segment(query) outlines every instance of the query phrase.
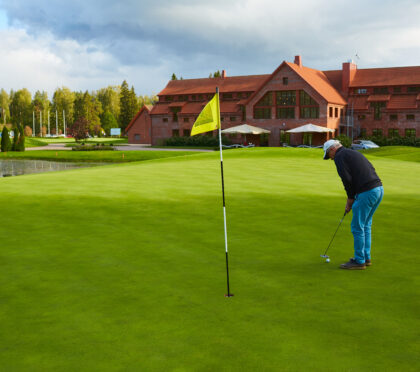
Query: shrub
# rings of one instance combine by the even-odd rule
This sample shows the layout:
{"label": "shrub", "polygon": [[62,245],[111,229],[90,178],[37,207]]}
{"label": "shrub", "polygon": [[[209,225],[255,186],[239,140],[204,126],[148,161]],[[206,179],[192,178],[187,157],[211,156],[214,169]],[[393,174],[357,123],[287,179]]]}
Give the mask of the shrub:
{"label": "shrub", "polygon": [[113,147],[109,146],[103,147],[105,146],[91,145],[86,145],[83,143],[72,147],[72,150],[75,151],[113,151],[114,149]]}
{"label": "shrub", "polygon": [[9,132],[6,126],[4,126],[2,131],[1,146],[1,150],[2,152],[6,152],[10,151],[11,147],[10,137],[9,136]]}
{"label": "shrub", "polygon": [[[164,145],[169,146],[185,146],[190,147],[188,146],[195,147],[219,147],[219,138],[207,135],[198,135],[191,137],[187,136],[183,137],[172,137],[168,138],[164,141]],[[222,144],[226,145],[230,145],[231,141],[226,137],[222,135]]]}
{"label": "shrub", "polygon": [[398,137],[400,136],[393,137],[375,136],[367,137],[367,138],[380,146],[407,146],[420,147],[420,137],[414,138],[416,137]]}
{"label": "shrub", "polygon": [[349,148],[351,147],[352,142],[351,138],[347,136],[342,134],[342,135],[337,136],[333,139],[340,141],[340,142],[344,147]]}
{"label": "shrub", "polygon": [[27,138],[28,137],[32,136],[32,128],[28,126],[25,126],[24,130],[24,134]]}

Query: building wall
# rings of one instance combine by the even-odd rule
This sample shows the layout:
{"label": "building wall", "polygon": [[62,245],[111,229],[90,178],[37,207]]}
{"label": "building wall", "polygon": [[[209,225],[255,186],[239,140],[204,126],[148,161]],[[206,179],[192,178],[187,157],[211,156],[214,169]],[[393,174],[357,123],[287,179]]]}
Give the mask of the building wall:
{"label": "building wall", "polygon": [[148,110],[143,110],[128,131],[128,143],[133,144],[152,144],[151,133],[151,124],[152,120]]}
{"label": "building wall", "polygon": [[[264,128],[271,131],[269,138],[269,146],[281,146],[280,138],[282,130],[286,131],[309,123],[322,126],[336,130],[338,135],[341,111],[345,107],[340,105],[330,105],[338,110],[338,117],[329,117],[329,106],[324,98],[307,83],[303,79],[287,66],[283,66],[277,73],[251,100],[246,107],[246,123],[252,125]],[[271,119],[254,119],[254,106],[267,92],[274,91],[284,91],[286,90],[303,90],[311,96],[319,105],[319,118],[300,118],[299,107],[298,102],[299,98],[297,93],[294,119],[276,119],[276,107],[272,106]],[[332,136],[325,134],[313,136],[313,145],[319,145]],[[290,139],[292,145],[302,144],[302,134],[292,134]],[[288,85],[283,85],[283,78],[288,78]]]}

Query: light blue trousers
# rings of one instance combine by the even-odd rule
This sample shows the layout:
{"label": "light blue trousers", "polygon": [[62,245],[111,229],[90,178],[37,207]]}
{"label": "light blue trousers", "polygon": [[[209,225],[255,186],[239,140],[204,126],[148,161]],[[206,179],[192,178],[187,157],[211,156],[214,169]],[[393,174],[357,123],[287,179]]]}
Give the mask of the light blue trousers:
{"label": "light blue trousers", "polygon": [[371,228],[373,215],[382,200],[384,192],[383,187],[380,186],[357,195],[352,207],[353,215],[351,225],[351,229],[354,239],[354,257],[357,263],[365,263],[365,260],[371,258]]}

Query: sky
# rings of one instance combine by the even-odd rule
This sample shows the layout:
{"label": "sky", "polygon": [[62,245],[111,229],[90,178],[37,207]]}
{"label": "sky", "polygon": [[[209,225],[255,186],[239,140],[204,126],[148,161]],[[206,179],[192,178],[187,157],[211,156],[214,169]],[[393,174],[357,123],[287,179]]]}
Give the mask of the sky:
{"label": "sky", "polygon": [[73,0],[68,2],[45,0],[0,0],[0,88],[17,90],[26,87],[33,93],[37,90],[45,90],[51,95],[57,87],[65,86],[73,90],[96,90],[109,85],[118,85],[124,80],[134,86],[137,94],[146,95],[157,94],[164,88],[173,73],[186,79],[208,77],[211,72],[225,69],[228,76],[266,74],[273,72],[284,60],[293,61],[295,55],[302,55],[303,65],[322,70],[340,69],[343,62],[353,59],[359,68],[366,68],[420,65],[420,0],[293,0],[214,0],[210,1],[192,0]]}

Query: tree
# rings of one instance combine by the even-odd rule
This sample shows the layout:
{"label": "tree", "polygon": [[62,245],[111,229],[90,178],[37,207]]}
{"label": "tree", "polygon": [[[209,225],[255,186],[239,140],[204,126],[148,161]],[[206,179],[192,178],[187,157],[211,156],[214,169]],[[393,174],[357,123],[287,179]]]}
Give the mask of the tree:
{"label": "tree", "polygon": [[11,122],[16,125],[17,124],[27,124],[32,123],[32,100],[31,93],[25,88],[11,93],[12,97],[10,105]]}
{"label": "tree", "polygon": [[73,136],[76,140],[77,141],[87,138],[88,132],[88,122],[85,117],[80,117],[75,121],[71,127],[71,132]]}
{"label": "tree", "polygon": [[209,78],[214,78],[221,77],[221,75],[220,70],[217,70],[217,71],[212,74],[213,73],[210,73]]}
{"label": "tree", "polygon": [[178,79],[175,73],[173,73],[171,79],[172,80],[178,80]]}
{"label": "tree", "polygon": [[36,128],[37,128],[36,132],[39,133],[39,127],[41,118],[42,116],[42,121],[43,125],[42,130],[42,136],[45,136],[46,132],[46,125],[48,121],[48,114],[51,105],[49,99],[48,101],[48,96],[47,92],[43,91],[44,92],[37,91],[34,96],[32,103],[32,107],[35,114],[35,119],[37,122]]}
{"label": "tree", "polygon": [[6,152],[10,151],[11,145],[9,134],[9,132],[6,126],[4,126],[2,131],[1,146],[1,150],[2,152]]}
{"label": "tree", "polygon": [[9,107],[10,103],[10,98],[8,93],[3,89],[1,89],[0,92],[0,107],[2,119],[2,121],[4,120],[4,116],[6,116],[6,122],[8,118],[10,121],[10,111]]}
{"label": "tree", "polygon": [[19,140],[17,148],[17,151],[25,151],[25,138],[24,129],[23,125],[19,125],[18,127],[19,133]]}
{"label": "tree", "polygon": [[110,111],[106,111],[102,116],[101,125],[102,129],[106,132],[107,135],[110,135],[110,129],[113,128],[117,128],[118,126],[117,120],[116,120],[114,116]]}
{"label": "tree", "polygon": [[122,128],[123,132],[130,122],[138,110],[138,104],[136,95],[133,86],[130,90],[126,81],[124,80],[121,86],[120,101],[120,127]]}
{"label": "tree", "polygon": [[74,121],[74,104],[75,94],[69,90],[66,86],[61,88],[57,88],[53,96],[52,110],[51,114],[51,118],[55,123],[56,117],[57,112],[57,116],[59,129],[63,130],[64,126],[63,109],[65,112],[65,116],[66,126],[71,126]]}
{"label": "tree", "polygon": [[118,118],[120,114],[120,96],[121,86],[108,86],[107,88],[103,88],[97,91],[96,96],[100,103],[101,103],[103,112],[101,116],[101,120],[105,112],[109,111],[115,117],[113,118]]}

